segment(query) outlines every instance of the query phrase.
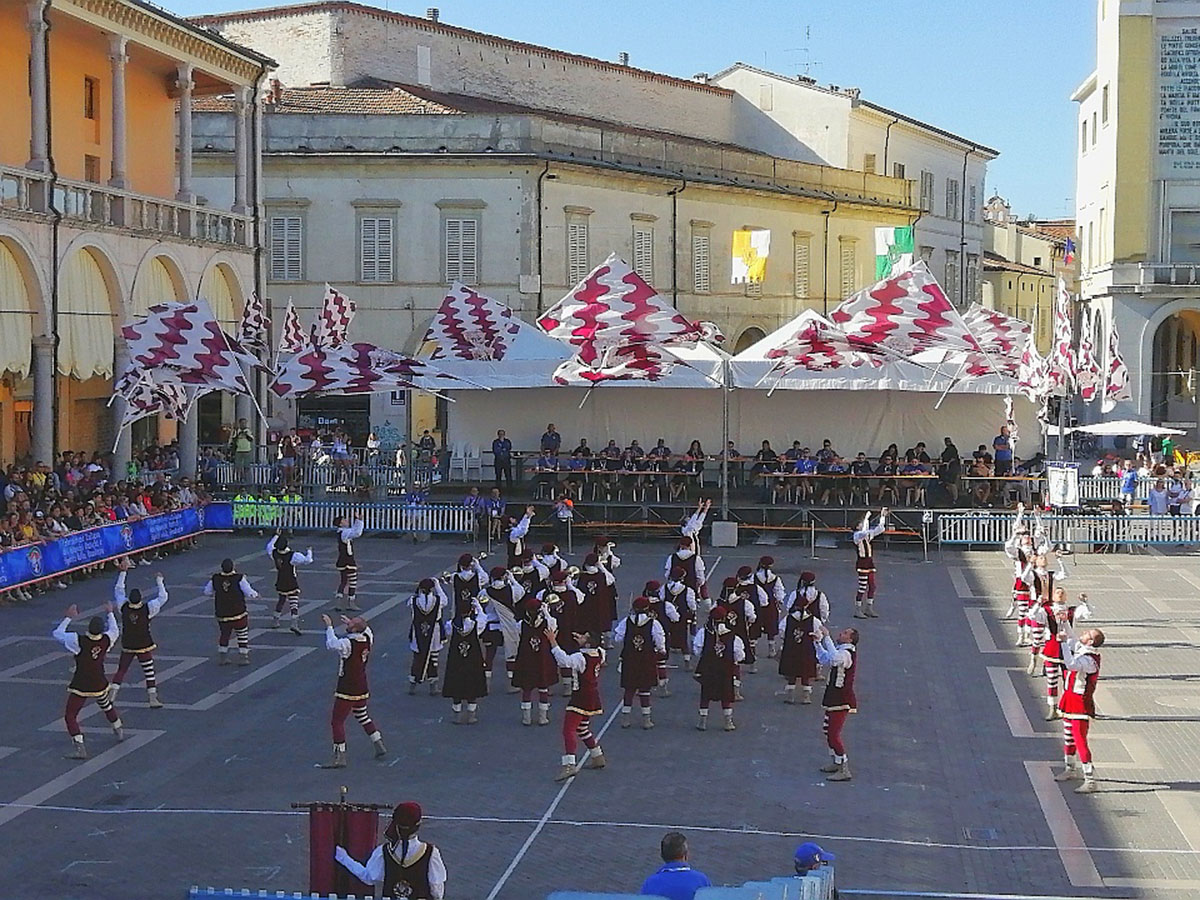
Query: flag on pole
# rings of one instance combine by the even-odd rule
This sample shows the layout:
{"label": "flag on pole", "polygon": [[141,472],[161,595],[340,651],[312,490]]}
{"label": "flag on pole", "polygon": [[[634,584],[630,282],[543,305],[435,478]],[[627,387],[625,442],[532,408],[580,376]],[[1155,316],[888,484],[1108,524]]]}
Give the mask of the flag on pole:
{"label": "flag on pole", "polygon": [[914,237],[912,225],[901,227],[876,227],[875,233],[876,267],[875,276],[878,281],[891,276],[895,272],[911,267],[914,260]]}
{"label": "flag on pole", "polygon": [[770,231],[763,229],[741,229],[733,231],[732,248],[732,271],[731,284],[749,283],[760,283],[764,281],[767,261],[770,247]]}
{"label": "flag on pole", "polygon": [[445,381],[450,388],[464,380],[443,372],[422,361],[364,342],[358,342],[337,348],[311,346],[281,362],[269,389],[281,398],[325,393],[342,394],[368,394],[410,389],[430,390],[437,387],[437,381]]}
{"label": "flag on pole", "polygon": [[1020,359],[1018,374],[1018,387],[1021,393],[1031,401],[1036,402],[1046,394],[1046,380],[1045,361],[1037,351],[1034,337],[1031,333],[1027,338]]}
{"label": "flag on pole", "polygon": [[434,342],[435,348],[429,359],[453,357],[472,360],[486,360],[498,362],[504,358],[513,339],[520,329],[520,324],[510,308],[456,280],[445,296],[424,338],[424,342]]}
{"label": "flag on pole", "polygon": [[1094,327],[1095,317],[1099,315],[1099,311],[1085,308],[1082,321],[1076,370],[1076,380],[1080,394],[1085,403],[1092,403],[1102,391],[1103,379],[1094,344]]}
{"label": "flag on pole", "polygon": [[284,355],[298,353],[304,349],[305,345],[304,333],[299,316],[290,298],[289,299],[281,330],[280,338],[277,355]]}
{"label": "flag on pole", "polygon": [[326,283],[326,289],[321,308],[311,330],[311,342],[314,347],[338,348],[346,342],[349,326],[356,314],[356,303]]}
{"label": "flag on pole", "polygon": [[1056,395],[1064,395],[1070,391],[1075,382],[1077,365],[1073,343],[1073,330],[1071,306],[1071,298],[1064,279],[1059,277],[1054,308],[1053,343],[1047,362],[1047,386],[1049,391]]}
{"label": "flag on pole", "polygon": [[251,294],[245,303],[241,320],[238,339],[244,347],[252,351],[261,351],[265,352],[269,349],[270,321],[266,314],[265,302],[255,293]]}
{"label": "flag on pole", "polygon": [[1108,351],[1108,361],[1104,394],[1102,401],[1102,412],[1108,413],[1115,409],[1117,402],[1132,399],[1132,393],[1130,387],[1129,371],[1119,351],[1119,337],[1115,324],[1109,328]]}
{"label": "flag on pole", "polygon": [[1076,247],[1074,239],[1070,237],[1068,237],[1065,244],[1064,259],[1064,264],[1069,266],[1073,264],[1075,257],[1075,251]]}

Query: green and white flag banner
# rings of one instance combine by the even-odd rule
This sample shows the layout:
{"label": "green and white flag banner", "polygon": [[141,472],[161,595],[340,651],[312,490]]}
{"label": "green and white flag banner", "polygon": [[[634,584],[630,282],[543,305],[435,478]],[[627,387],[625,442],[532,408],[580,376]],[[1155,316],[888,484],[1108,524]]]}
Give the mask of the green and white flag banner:
{"label": "green and white flag banner", "polygon": [[900,271],[912,265],[914,260],[914,241],[912,225],[902,227],[881,227],[875,229],[876,269],[875,276],[878,281],[891,276],[895,272]]}

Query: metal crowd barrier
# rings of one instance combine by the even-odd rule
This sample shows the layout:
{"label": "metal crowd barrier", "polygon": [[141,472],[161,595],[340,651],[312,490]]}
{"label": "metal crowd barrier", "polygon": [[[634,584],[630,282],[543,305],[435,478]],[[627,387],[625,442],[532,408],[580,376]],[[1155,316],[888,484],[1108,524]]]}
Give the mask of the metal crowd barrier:
{"label": "metal crowd barrier", "polygon": [[[1200,516],[1157,516],[1135,515],[1114,516],[1092,515],[1042,515],[1040,521],[1052,543],[1111,545],[1200,545]],[[1014,518],[1012,514],[968,513],[945,513],[938,517],[938,545],[1002,545],[1011,535]]]}
{"label": "metal crowd barrier", "polygon": [[[1119,499],[1121,495],[1120,484],[1121,479],[1117,476],[1085,476],[1079,478],[1079,492],[1081,501],[1111,501]],[[1138,480],[1134,499],[1145,502],[1155,479],[1146,477]]]}
{"label": "metal crowd barrier", "polygon": [[304,501],[298,502],[233,500],[233,529],[273,529],[279,527],[295,531],[328,531],[333,529],[335,520],[342,516],[362,516],[366,532],[401,534],[472,534],[475,526],[475,513],[459,504],[372,503],[356,501]]}

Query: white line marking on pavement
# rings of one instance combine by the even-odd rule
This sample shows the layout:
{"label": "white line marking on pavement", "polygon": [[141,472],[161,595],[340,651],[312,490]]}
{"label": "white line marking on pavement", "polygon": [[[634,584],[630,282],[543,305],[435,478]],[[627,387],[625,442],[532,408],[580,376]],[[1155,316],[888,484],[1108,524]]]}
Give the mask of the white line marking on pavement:
{"label": "white line marking on pavement", "polygon": [[122,758],[136,751],[166,732],[159,730],[127,732],[126,740],[81,763],[74,768],[0,807],[0,827],[9,822],[41,803],[65,791]]}
{"label": "white line marking on pavement", "polygon": [[19,748],[9,747],[0,747],[0,760],[14,753],[18,752]]}
{"label": "white line marking on pavement", "polygon": [[1007,649],[1002,649],[997,646],[988,626],[981,609],[975,608],[965,608],[964,611],[977,646],[981,653],[1004,653],[1011,652]]}
{"label": "white line marking on pavement", "polygon": [[1148,593],[1150,589],[1138,578],[1123,571],[1118,571],[1116,574],[1118,578],[1126,583],[1130,589],[1142,593]]}
{"label": "white line marking on pavement", "polygon": [[54,661],[61,660],[65,661],[70,658],[65,651],[51,651],[19,664],[0,671],[0,680],[5,680],[9,678],[40,667]]}
{"label": "white line marking on pavement", "polygon": [[1069,880],[1073,887],[1103,887],[1104,883],[1067,804],[1061,788],[1054,778],[1052,764],[1044,761],[1026,761],[1025,766],[1043,815],[1058,847],[1059,855]]}
{"label": "white line marking on pavement", "polygon": [[[567,779],[532,831],[487,896],[485,900],[494,900],[502,889],[554,813],[568,790],[579,776]],[[615,706],[600,732],[595,736],[598,744],[620,711],[620,706]],[[580,766],[590,754],[590,750],[580,762]]]}
{"label": "white line marking on pavement", "polygon": [[192,710],[208,710],[302,658],[316,649],[312,647],[298,647],[256,670],[203,698],[192,705]]}
{"label": "white line marking on pavement", "polygon": [[75,866],[80,865],[98,865],[111,864],[116,861],[111,860],[74,860],[66,865],[60,870],[60,874],[66,872]]}
{"label": "white line marking on pavement", "polygon": [[1161,791],[1155,790],[1155,795],[1162,805],[1191,850],[1200,849],[1200,826],[1198,828],[1197,811],[1194,805],[1190,802],[1185,794],[1171,791]]}
{"label": "white line marking on pavement", "polygon": [[1040,734],[1034,730],[1012,681],[1010,670],[999,667],[988,667],[987,670],[996,696],[1012,736],[1020,738],[1043,737],[1057,737],[1061,738],[1061,734]]}
{"label": "white line marking on pavement", "polygon": [[1179,880],[1169,879],[1139,878],[1105,878],[1104,885],[1109,887],[1130,888],[1148,890],[1177,890],[1200,891],[1200,880],[1190,879],[1183,879]]}
{"label": "white line marking on pavement", "polygon": [[947,572],[955,589],[957,596],[961,599],[978,599],[966,578],[963,568],[955,566],[947,567]]}

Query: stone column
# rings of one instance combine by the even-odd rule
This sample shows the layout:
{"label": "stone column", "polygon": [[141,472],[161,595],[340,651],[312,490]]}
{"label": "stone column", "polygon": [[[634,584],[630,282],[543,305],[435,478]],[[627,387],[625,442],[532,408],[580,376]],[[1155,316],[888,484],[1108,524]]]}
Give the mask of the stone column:
{"label": "stone column", "polygon": [[31,155],[26,168],[40,172],[49,172],[49,122],[47,105],[48,89],[46,66],[45,41],[47,26],[43,18],[45,0],[35,0],[27,6],[28,17],[27,24],[30,35],[30,89],[31,111]]}
{"label": "stone column", "polygon": [[54,353],[55,339],[51,336],[34,336],[32,343],[33,405],[32,414],[32,453],[35,462],[41,461],[53,466],[55,450],[53,445],[54,425],[54,394],[55,390]]}
{"label": "stone column", "polygon": [[195,196],[192,190],[193,137],[192,132],[192,100],[194,85],[191,65],[185,63],[178,66],[177,88],[179,93],[178,162],[178,185],[177,200],[186,203],[195,203]]}
{"label": "stone column", "polygon": [[109,58],[111,63],[112,85],[112,157],[110,186],[122,189],[128,188],[127,173],[127,115],[126,88],[127,38],[121,35],[111,35],[110,40]]}
{"label": "stone column", "polygon": [[[114,433],[119,435],[115,443],[112,468],[113,481],[120,481],[126,479],[126,470],[132,454],[132,440],[131,429],[121,427],[124,420],[127,405],[125,400],[119,397],[113,401],[110,409],[112,418]],[[119,333],[114,343],[114,379],[120,376],[129,366],[129,356],[127,344]]]}
{"label": "stone column", "polygon": [[249,117],[253,108],[251,88],[243,87],[235,93],[234,116],[235,146],[234,144],[235,174],[233,211],[240,214],[246,214],[249,210],[247,198],[247,181],[249,164],[248,141]]}
{"label": "stone column", "polygon": [[179,456],[180,461],[179,478],[186,478],[195,479],[197,472],[197,461],[199,450],[198,415],[198,403],[193,403],[186,420],[179,422],[178,428]]}

